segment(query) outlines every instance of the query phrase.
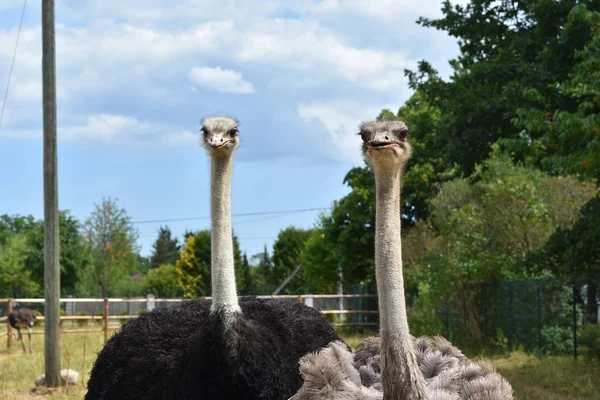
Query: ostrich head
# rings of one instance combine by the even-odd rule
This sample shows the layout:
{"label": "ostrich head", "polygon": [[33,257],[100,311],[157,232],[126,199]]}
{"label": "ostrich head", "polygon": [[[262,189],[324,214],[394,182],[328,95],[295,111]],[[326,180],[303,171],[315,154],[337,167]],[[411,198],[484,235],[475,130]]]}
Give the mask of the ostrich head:
{"label": "ostrich head", "polygon": [[238,127],[238,122],[232,118],[224,117],[210,117],[202,120],[202,126],[201,131],[203,134],[203,145],[209,152],[210,156],[228,156],[232,154],[235,149],[239,146]]}
{"label": "ostrich head", "polygon": [[407,140],[409,130],[405,123],[401,121],[370,121],[361,124],[359,133],[363,141],[362,150],[364,157],[377,169],[384,169],[403,166],[410,157],[412,153],[412,148],[410,144]]}

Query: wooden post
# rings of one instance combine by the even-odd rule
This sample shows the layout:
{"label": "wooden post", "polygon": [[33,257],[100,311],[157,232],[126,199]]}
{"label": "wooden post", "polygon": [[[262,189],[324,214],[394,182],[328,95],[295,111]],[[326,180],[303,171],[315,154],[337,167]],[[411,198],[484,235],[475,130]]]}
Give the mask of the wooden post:
{"label": "wooden post", "polygon": [[109,305],[108,298],[104,298],[104,342],[106,343],[108,339],[108,324],[109,318],[108,320],[109,312]]}
{"label": "wooden post", "polygon": [[298,303],[303,303],[303,299],[302,295],[298,295],[297,298]]}
{"label": "wooden post", "polygon": [[[12,345],[12,327],[9,320],[7,320],[7,327],[8,325],[7,332],[7,348],[10,348]],[[9,316],[13,311],[13,305],[14,299],[10,298],[9,297],[8,303],[8,307],[7,311]]]}
{"label": "wooden post", "polygon": [[43,141],[44,213],[44,247],[45,337],[45,373],[47,386],[52,387],[60,386],[61,382],[60,377],[61,356],[60,347],[60,304],[59,229],[57,165],[57,131],[56,98],[55,43],[54,0],[42,0],[42,72],[43,94]]}

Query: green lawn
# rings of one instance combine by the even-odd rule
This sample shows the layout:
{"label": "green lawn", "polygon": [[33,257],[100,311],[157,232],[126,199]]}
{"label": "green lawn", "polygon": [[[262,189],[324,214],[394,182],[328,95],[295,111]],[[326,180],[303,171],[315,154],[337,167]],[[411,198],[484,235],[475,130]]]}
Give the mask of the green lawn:
{"label": "green lawn", "polygon": [[[547,357],[540,361],[536,357],[517,352],[506,356],[490,358],[492,362],[498,369],[512,384],[519,400],[587,400],[598,399],[597,388],[592,382],[598,382],[600,374],[600,365],[574,361],[567,357]],[[34,354],[22,354],[20,343],[14,342],[10,351],[6,347],[6,336],[0,338],[0,400],[40,398],[38,393],[32,393],[34,379],[43,372],[43,335],[34,335],[32,339]],[[46,399],[82,399],[85,393],[85,381],[97,353],[103,345],[103,333],[85,333],[62,334],[62,360],[63,368],[70,368],[80,372],[80,382],[76,387],[62,388],[44,397]],[[353,348],[365,338],[375,333],[371,330],[342,329],[340,333]]]}
{"label": "green lawn", "polygon": [[491,360],[498,370],[513,386],[517,400],[540,400],[544,399],[555,400],[600,400],[599,390],[600,374],[600,363],[592,362],[574,361],[573,357],[545,357],[539,361],[537,357],[520,352],[514,352],[504,357],[495,357]]}

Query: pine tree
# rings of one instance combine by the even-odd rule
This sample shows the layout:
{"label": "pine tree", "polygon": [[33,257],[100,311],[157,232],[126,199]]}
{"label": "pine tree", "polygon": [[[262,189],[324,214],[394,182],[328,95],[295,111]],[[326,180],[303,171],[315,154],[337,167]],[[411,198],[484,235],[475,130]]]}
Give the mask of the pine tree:
{"label": "pine tree", "polygon": [[172,264],[174,265],[179,258],[179,253],[181,249],[177,238],[172,238],[170,228],[160,226],[158,233],[158,237],[152,246],[153,250],[151,256],[151,268],[157,268],[163,264]]}
{"label": "pine tree", "polygon": [[243,287],[242,294],[251,294],[253,290],[254,282],[246,252],[244,252],[242,258],[241,269],[243,277],[244,282],[244,286],[239,287]]}

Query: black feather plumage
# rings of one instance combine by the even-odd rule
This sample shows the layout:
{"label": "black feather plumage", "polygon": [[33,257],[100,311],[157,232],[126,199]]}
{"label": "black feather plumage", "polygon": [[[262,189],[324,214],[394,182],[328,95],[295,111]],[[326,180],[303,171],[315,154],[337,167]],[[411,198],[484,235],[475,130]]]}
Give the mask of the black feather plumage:
{"label": "black feather plumage", "polygon": [[108,341],[95,362],[88,385],[86,400],[205,399],[288,399],[303,385],[297,362],[306,354],[318,350],[335,340],[341,340],[330,325],[317,310],[302,304],[269,299],[244,298],[240,302],[241,311],[232,318],[220,312],[210,313],[210,302],[195,300],[173,307],[155,310],[127,323]]}

